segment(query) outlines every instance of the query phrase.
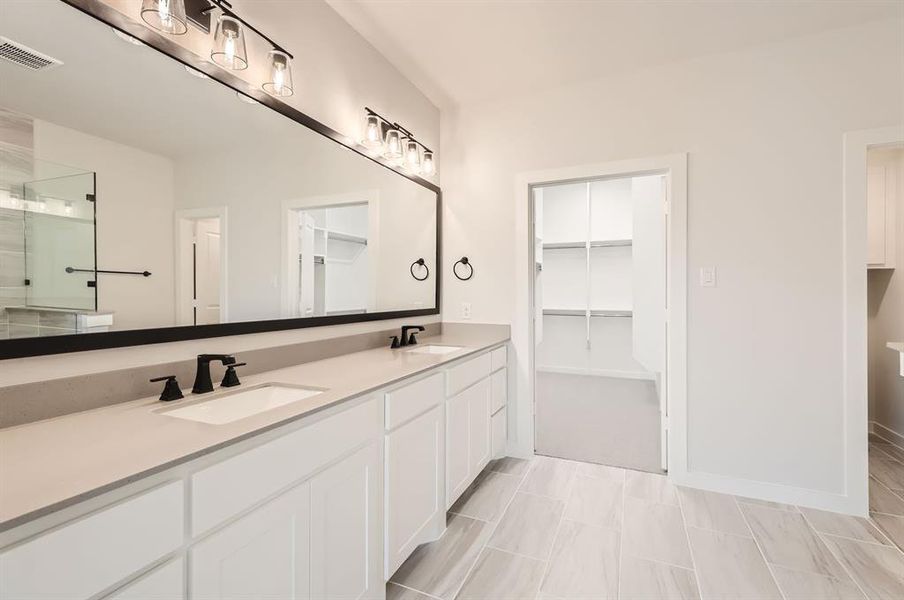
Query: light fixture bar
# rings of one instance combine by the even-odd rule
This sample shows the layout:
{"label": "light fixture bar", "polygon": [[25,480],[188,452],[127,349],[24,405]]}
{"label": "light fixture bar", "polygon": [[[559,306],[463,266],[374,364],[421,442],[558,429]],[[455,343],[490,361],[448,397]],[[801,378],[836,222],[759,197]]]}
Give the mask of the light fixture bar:
{"label": "light fixture bar", "polygon": [[268,42],[273,48],[287,55],[291,60],[295,57],[283,47],[275,42],[268,36],[236,14],[232,9],[231,3],[226,0],[208,0],[211,4],[208,8],[202,9],[202,13],[208,12],[218,7],[225,15],[231,17]]}
{"label": "light fixture bar", "polygon": [[433,151],[414,137],[410,130],[407,129],[396,122],[391,121],[368,107],[365,107],[365,110],[368,115],[372,115],[378,117],[388,128],[396,129],[402,133],[402,138],[407,139],[416,143],[425,151],[433,153]]}

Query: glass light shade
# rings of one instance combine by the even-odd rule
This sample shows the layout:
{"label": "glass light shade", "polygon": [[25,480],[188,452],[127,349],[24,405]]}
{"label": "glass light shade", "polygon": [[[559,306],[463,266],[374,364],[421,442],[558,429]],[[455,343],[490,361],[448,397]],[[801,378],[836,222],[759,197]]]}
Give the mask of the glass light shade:
{"label": "glass light shade", "polygon": [[248,67],[247,56],[243,28],[238,20],[227,15],[220,15],[214,38],[214,46],[211,52],[211,58],[216,64],[231,70],[242,70]]}
{"label": "glass light shade", "polygon": [[385,141],[384,157],[391,160],[401,159],[403,155],[402,150],[402,146],[399,129],[389,129],[386,134]]}
{"label": "glass light shade", "polygon": [[184,35],[188,30],[184,0],[142,0],[141,13],[142,20],[151,27],[159,31],[173,35]]}
{"label": "glass light shade", "polygon": [[278,50],[271,50],[268,54],[270,65],[270,74],[269,81],[265,82],[261,87],[269,94],[280,97],[287,97],[293,95],[293,83],[290,58],[286,53]]}
{"label": "glass light shade", "polygon": [[429,176],[435,174],[435,165],[433,153],[432,151],[425,150],[423,154],[423,158],[421,164],[421,174]]}
{"label": "glass light shade", "polygon": [[405,162],[410,169],[417,171],[420,164],[420,152],[418,143],[413,140],[408,140],[405,145]]}
{"label": "glass light shade", "polygon": [[367,115],[365,125],[364,138],[363,136],[362,144],[369,148],[378,148],[382,147],[383,143],[381,132],[381,120],[375,115]]}

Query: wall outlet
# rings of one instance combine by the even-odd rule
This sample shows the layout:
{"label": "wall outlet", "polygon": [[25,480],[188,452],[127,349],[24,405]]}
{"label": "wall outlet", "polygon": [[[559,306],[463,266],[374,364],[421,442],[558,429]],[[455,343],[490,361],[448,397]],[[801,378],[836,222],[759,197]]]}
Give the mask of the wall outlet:
{"label": "wall outlet", "polygon": [[716,287],[716,269],[713,265],[709,267],[700,267],[700,287]]}
{"label": "wall outlet", "polygon": [[471,303],[467,302],[463,302],[461,305],[461,318],[466,319],[471,319]]}

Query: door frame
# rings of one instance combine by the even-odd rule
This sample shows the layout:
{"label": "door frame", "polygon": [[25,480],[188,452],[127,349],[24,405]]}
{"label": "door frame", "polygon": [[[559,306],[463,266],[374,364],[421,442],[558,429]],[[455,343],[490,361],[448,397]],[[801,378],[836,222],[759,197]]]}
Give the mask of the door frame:
{"label": "door frame", "polygon": [[668,420],[668,469],[670,477],[683,478],[687,471],[687,323],[687,153],[668,155],[521,173],[515,179],[516,217],[515,254],[518,267],[516,271],[516,295],[527,302],[516,302],[512,330],[512,343],[515,347],[518,366],[514,375],[515,409],[508,416],[509,436],[507,452],[512,456],[531,457],[534,451],[535,361],[533,315],[534,295],[534,249],[532,207],[532,190],[535,186],[573,181],[659,174],[667,174],[667,283],[666,287],[668,332],[667,345],[666,390]]}
{"label": "door frame", "polygon": [[844,459],[845,477],[844,493],[850,513],[868,516],[868,432],[869,426],[868,403],[868,373],[867,232],[867,154],[869,149],[895,145],[904,142],[904,126],[888,127],[847,132],[843,135],[843,215],[842,219],[843,239],[843,344],[842,349],[845,451]]}
{"label": "door frame", "polygon": [[190,317],[184,314],[181,301],[184,290],[181,276],[184,266],[181,255],[182,246],[185,240],[186,227],[189,223],[200,219],[215,218],[219,219],[220,225],[220,287],[219,291],[220,301],[220,323],[228,323],[228,246],[227,242],[228,222],[228,211],[226,206],[207,207],[175,210],[174,215],[174,266],[176,323],[181,324],[183,320]]}

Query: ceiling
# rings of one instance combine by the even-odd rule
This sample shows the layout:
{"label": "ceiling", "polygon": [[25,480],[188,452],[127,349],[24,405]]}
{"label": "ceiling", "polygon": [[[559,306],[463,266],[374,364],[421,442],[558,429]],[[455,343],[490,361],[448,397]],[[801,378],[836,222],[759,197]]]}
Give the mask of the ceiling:
{"label": "ceiling", "polygon": [[330,5],[430,98],[442,108],[598,78],[660,64],[714,54],[895,16],[904,19],[904,2],[897,0],[692,0],[678,1],[606,0],[326,0]]}

